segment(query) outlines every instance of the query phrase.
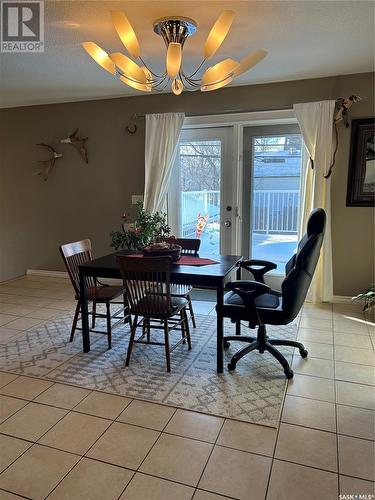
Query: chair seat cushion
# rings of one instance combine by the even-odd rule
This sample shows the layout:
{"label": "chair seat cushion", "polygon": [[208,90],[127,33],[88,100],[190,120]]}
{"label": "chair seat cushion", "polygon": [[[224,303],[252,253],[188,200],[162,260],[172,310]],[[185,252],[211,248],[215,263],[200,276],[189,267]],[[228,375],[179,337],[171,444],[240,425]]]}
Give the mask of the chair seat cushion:
{"label": "chair seat cushion", "polygon": [[[268,308],[275,309],[279,307],[280,303],[280,298],[281,294],[278,292],[273,290],[269,293],[263,294],[255,298],[255,303],[256,307],[263,308]],[[234,292],[231,291],[224,295],[224,305],[230,305],[245,306],[240,296]]]}
{"label": "chair seat cushion", "polygon": [[89,288],[87,292],[89,301],[104,302],[110,301],[124,294],[124,288],[116,286],[96,286],[98,287]]}
{"label": "chair seat cushion", "polygon": [[143,315],[153,318],[161,318],[170,317],[177,313],[182,309],[188,305],[188,301],[182,297],[171,297],[171,308],[168,308],[167,298],[163,296],[148,295],[139,300],[136,305],[132,308],[131,312],[134,314]]}
{"label": "chair seat cushion", "polygon": [[193,288],[192,286],[188,285],[175,284],[171,284],[171,295],[175,297],[185,297],[190,294]]}

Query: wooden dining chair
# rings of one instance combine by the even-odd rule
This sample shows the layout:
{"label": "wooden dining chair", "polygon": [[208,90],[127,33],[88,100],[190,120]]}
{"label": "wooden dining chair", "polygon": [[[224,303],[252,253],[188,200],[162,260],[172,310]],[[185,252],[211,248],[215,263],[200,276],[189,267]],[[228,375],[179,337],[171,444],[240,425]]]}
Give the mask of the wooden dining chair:
{"label": "wooden dining chair", "polygon": [[[111,349],[112,334],[112,330],[122,322],[130,320],[126,295],[122,286],[112,286],[100,283],[95,277],[86,277],[86,281],[88,301],[92,302],[92,311],[88,313],[92,316],[91,332],[107,334],[108,340],[108,349]],[[59,248],[73,287],[75,292],[75,297],[77,304],[75,312],[69,342],[73,341],[76,328],[80,330],[77,325],[81,308],[81,303],[79,281],[79,266],[92,260],[92,249],[90,239],[83,240],[61,245]],[[107,323],[107,327],[105,332],[94,330],[96,321],[96,318],[106,318]],[[117,310],[111,315],[110,304],[122,304],[121,308]],[[106,310],[105,314],[97,312],[97,304],[105,304]],[[122,295],[122,299],[120,302],[114,300]],[[113,318],[118,320],[112,325]]]}
{"label": "wooden dining chair", "polygon": [[[201,244],[201,240],[196,238],[192,239],[186,238],[167,238],[164,240],[181,246],[182,250],[181,255],[185,255],[198,256],[199,249]],[[187,298],[188,304],[187,308],[190,314],[190,318],[192,322],[193,327],[196,328],[196,321],[192,303],[191,294],[193,287],[189,285],[173,284],[171,286],[171,292],[172,296]]]}
{"label": "wooden dining chair", "polygon": [[[189,325],[186,310],[189,302],[183,297],[171,296],[170,271],[172,261],[171,257],[148,257],[138,258],[119,255],[117,261],[122,275],[131,313],[134,317],[133,319],[131,333],[125,365],[129,364],[134,343],[165,346],[167,372],[170,372],[170,353],[179,345],[187,341],[189,350],[191,349],[191,343]],[[151,330],[153,329],[164,329],[164,342],[156,342],[151,340]],[[170,348],[169,337],[172,330],[179,330],[182,334],[182,338]],[[142,326],[142,332],[139,338],[135,338],[138,326]]]}

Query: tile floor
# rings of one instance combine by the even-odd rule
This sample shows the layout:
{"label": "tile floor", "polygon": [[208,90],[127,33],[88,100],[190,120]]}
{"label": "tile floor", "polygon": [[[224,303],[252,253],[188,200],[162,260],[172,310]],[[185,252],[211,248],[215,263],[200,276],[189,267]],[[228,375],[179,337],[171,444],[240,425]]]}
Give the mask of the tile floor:
{"label": "tile floor", "polygon": [[[61,500],[223,500],[230,498],[252,500],[336,500],[339,494],[374,495],[375,384],[374,371],[375,325],[364,318],[358,306],[339,304],[316,306],[306,304],[302,311],[298,335],[311,354],[306,361],[295,355],[293,362],[295,376],[288,386],[279,430],[192,412],[0,371],[0,500],[9,500],[19,498]],[[65,279],[30,276],[0,285],[0,343],[4,343],[74,307],[70,285]],[[196,312],[214,314],[211,303],[195,302]],[[252,362],[250,356],[242,362]]]}

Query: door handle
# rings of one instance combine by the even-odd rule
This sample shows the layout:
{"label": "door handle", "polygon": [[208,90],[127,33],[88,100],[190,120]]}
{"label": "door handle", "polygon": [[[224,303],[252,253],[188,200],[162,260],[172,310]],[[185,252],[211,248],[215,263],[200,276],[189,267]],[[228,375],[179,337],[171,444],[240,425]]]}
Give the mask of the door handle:
{"label": "door handle", "polygon": [[227,227],[227,228],[231,227],[232,223],[230,220],[226,220],[224,223],[225,227]]}

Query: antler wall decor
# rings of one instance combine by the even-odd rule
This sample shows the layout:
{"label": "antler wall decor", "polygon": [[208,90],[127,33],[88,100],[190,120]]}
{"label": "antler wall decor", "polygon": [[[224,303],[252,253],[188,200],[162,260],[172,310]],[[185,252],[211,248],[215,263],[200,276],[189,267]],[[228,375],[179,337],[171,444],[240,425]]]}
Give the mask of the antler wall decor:
{"label": "antler wall decor", "polygon": [[63,157],[63,154],[59,153],[58,153],[50,146],[44,143],[38,143],[37,146],[40,146],[48,150],[50,154],[50,158],[46,160],[38,160],[38,162],[43,168],[42,170],[38,172],[38,175],[43,176],[44,181],[48,181],[47,180],[55,164],[56,160]]}
{"label": "antler wall decor", "polygon": [[60,143],[70,144],[78,151],[82,158],[86,163],[88,163],[88,159],[87,150],[85,145],[87,140],[88,140],[88,137],[82,138],[77,137],[77,135],[79,128],[77,128],[69,137],[65,139],[61,139]]}

